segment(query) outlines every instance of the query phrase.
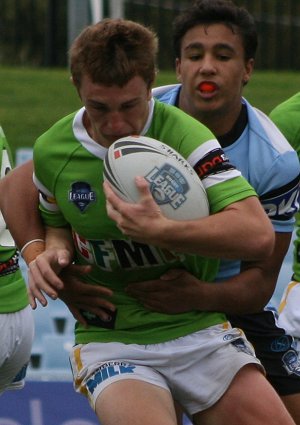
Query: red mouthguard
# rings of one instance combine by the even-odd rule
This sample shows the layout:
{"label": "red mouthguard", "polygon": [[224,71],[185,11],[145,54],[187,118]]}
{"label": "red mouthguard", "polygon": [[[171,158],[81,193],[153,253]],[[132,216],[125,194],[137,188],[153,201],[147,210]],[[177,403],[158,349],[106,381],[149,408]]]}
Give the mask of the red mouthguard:
{"label": "red mouthguard", "polygon": [[212,92],[216,89],[216,85],[214,83],[204,82],[199,85],[199,89],[204,92]]}

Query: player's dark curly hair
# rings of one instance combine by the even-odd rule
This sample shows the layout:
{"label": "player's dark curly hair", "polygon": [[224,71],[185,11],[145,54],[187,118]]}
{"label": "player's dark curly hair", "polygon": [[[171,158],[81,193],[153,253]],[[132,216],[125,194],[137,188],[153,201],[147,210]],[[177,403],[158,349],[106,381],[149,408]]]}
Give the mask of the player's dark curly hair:
{"label": "player's dark curly hair", "polygon": [[181,43],[184,36],[190,29],[198,25],[208,25],[217,23],[221,23],[227,26],[235,33],[240,34],[243,43],[245,59],[246,61],[252,58],[255,58],[258,42],[257,32],[254,19],[246,9],[242,7],[239,7],[229,0],[196,0],[192,5],[175,18],[173,25],[173,45],[175,54],[178,59],[181,55]]}

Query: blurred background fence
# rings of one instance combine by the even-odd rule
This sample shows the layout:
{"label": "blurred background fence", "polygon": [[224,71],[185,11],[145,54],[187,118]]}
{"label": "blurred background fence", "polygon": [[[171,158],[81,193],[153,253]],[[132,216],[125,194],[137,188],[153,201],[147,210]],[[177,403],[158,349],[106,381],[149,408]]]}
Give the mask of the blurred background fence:
{"label": "blurred background fence", "polygon": [[[0,65],[17,65],[45,67],[56,67],[67,66],[67,52],[69,44],[84,26],[108,16],[118,17],[120,16],[140,22],[151,27],[157,32],[160,41],[159,64],[160,69],[169,69],[173,68],[174,61],[171,41],[172,21],[178,12],[191,4],[193,0],[0,0]],[[253,15],[257,23],[259,33],[260,43],[257,58],[256,69],[300,70],[300,4],[300,0],[235,0],[236,4],[246,7]]]}

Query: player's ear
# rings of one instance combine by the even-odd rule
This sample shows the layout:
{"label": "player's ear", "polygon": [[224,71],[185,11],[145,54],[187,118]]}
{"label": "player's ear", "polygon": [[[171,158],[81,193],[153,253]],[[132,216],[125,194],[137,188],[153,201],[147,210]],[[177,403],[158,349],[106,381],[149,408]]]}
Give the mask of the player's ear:
{"label": "player's ear", "polygon": [[77,84],[76,85],[73,77],[72,74],[70,77],[70,81],[76,89],[78,94],[81,100],[81,96],[79,88]]}
{"label": "player's ear", "polygon": [[150,87],[146,90],[148,90],[147,96],[147,100],[150,101],[152,97],[152,87]]}
{"label": "player's ear", "polygon": [[247,60],[245,64],[245,70],[244,74],[243,81],[242,80],[244,86],[248,83],[251,77],[254,67],[254,59],[252,58],[248,60]]}
{"label": "player's ear", "polygon": [[179,83],[180,81],[181,83],[181,63],[180,58],[176,58],[175,63],[176,76]]}

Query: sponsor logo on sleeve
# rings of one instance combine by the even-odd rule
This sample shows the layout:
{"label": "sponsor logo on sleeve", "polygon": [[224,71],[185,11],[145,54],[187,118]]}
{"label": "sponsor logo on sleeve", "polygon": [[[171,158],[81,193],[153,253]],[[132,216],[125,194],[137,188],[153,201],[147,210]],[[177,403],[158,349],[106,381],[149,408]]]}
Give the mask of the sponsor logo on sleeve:
{"label": "sponsor logo on sleeve", "polygon": [[229,161],[224,152],[220,147],[211,151],[200,160],[194,167],[195,170],[199,177],[202,179],[214,174],[218,174],[230,170],[234,170],[235,168]]}
{"label": "sponsor logo on sleeve", "polygon": [[267,193],[260,196],[260,200],[264,209],[271,220],[286,221],[292,219],[294,215],[299,209],[299,178],[296,179],[282,187]]}

